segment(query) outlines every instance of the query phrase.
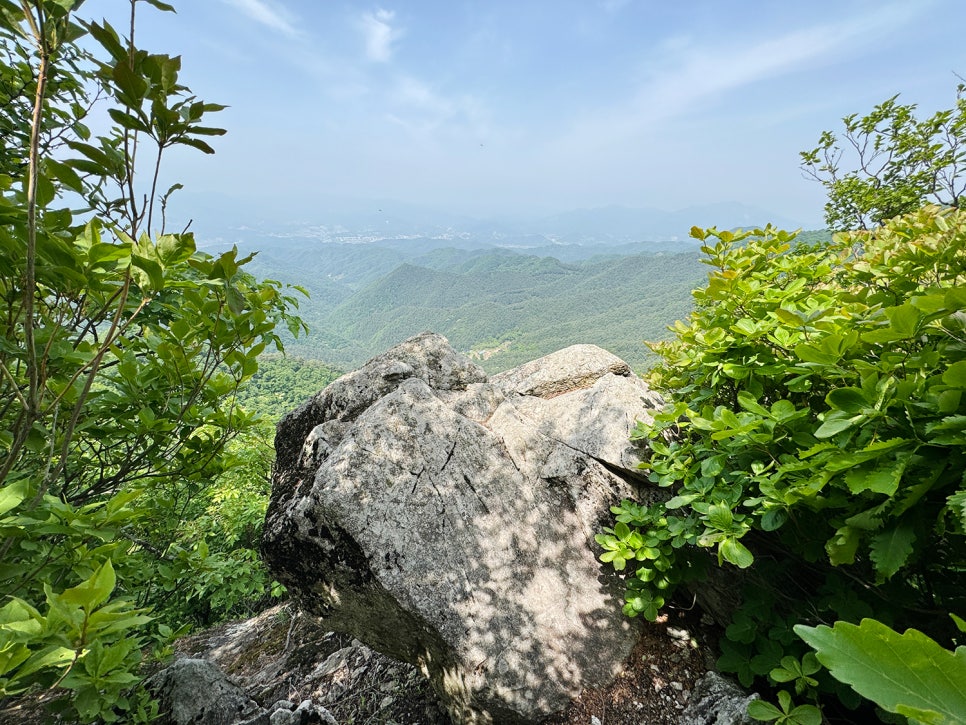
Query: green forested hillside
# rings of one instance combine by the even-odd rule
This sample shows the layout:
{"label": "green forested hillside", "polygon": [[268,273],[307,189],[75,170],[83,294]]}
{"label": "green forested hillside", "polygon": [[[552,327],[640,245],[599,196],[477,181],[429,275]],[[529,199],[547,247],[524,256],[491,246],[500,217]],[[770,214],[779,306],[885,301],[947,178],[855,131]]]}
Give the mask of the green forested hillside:
{"label": "green forested hillside", "polygon": [[301,313],[311,328],[307,337],[290,343],[290,349],[301,356],[317,358],[348,369],[412,335],[429,329],[446,335],[456,348],[475,355],[490,372],[505,369],[571,344],[593,342],[623,357],[638,370],[648,366],[648,352],[642,341],[665,339],[667,325],[687,315],[690,308],[690,291],[706,277],[696,253],[646,253],[606,256],[566,263],[551,257],[537,257],[504,250],[464,250],[440,249],[412,259],[348,295],[336,304],[314,298],[302,304]]}
{"label": "green forested hillside", "polygon": [[262,356],[259,360],[258,368],[245,388],[239,392],[238,401],[248,410],[257,412],[259,416],[273,425],[286,413],[292,410],[341,375],[342,371],[316,360],[308,360],[295,357],[274,354]]}

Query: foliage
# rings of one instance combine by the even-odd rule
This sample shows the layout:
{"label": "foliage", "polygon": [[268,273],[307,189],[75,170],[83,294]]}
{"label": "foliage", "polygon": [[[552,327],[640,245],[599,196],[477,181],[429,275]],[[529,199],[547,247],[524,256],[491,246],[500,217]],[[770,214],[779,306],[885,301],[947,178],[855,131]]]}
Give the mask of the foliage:
{"label": "foliage", "polygon": [[614,508],[618,523],[598,539],[616,569],[635,563],[626,574],[628,611],[652,617],[658,609],[648,603],[667,598],[681,581],[700,573],[705,550],[714,550],[718,564],[744,570],[745,597],[723,639],[720,667],[735,672],[746,686],[759,677],[777,683],[794,681],[799,694],[833,693],[847,705],[857,705],[854,693],[831,678],[804,666],[805,649],[792,630],[796,623],[876,617],[889,624],[918,623],[940,640],[951,636],[944,617],[922,615],[963,609],[966,592],[964,452],[966,416],[966,214],[928,206],[914,214],[889,221],[874,232],[839,233],[830,244],[796,245],[794,235],[771,228],[742,233],[695,229],[712,270],[706,287],[694,292],[695,309],[688,321],[675,324],[675,340],[654,346],[664,360],[651,374],[651,384],[667,392],[670,403],[651,426],[639,424],[635,437],[651,446],[650,481],[674,491],[669,501],[646,507],[627,501]]}
{"label": "foliage", "polygon": [[794,705],[791,695],[785,689],[778,692],[778,706],[763,700],[754,700],[748,704],[748,714],[757,720],[769,722],[773,721],[780,725],[821,725],[822,721],[821,711],[813,705]]}
{"label": "foliage", "polygon": [[801,153],[804,173],[826,186],[828,199],[825,207],[826,221],[830,229],[870,229],[897,215],[913,212],[928,201],[945,206],[958,207],[966,185],[963,178],[966,159],[966,84],[958,87],[955,105],[921,120],[915,116],[917,105],[897,103],[897,95],[878,105],[866,116],[850,115],[843,119],[844,129],[840,137],[828,131],[822,133],[817,148]]}
{"label": "foliage", "polygon": [[837,679],[850,685],[860,694],[876,703],[887,711],[909,717],[913,722],[940,725],[960,722],[966,710],[966,647],[958,646],[955,652],[945,649],[921,632],[909,628],[903,635],[875,620],[863,619],[858,625],[839,621],[832,627],[822,625],[817,627],[795,626],[795,632],[817,651],[819,660]]}
{"label": "foliage", "polygon": [[[135,6],[140,1],[165,11],[171,7],[157,0],[132,0],[129,36],[123,39],[109,24],[76,22],[73,0],[1,1],[0,121],[5,141],[0,167],[0,571],[0,698],[47,686],[67,689],[75,719],[149,719],[150,705],[128,695],[142,647],[172,632],[155,621],[148,628],[146,582],[165,581],[166,549],[177,536],[189,503],[232,462],[224,453],[229,440],[256,421],[235,402],[237,391],[257,370],[257,356],[269,345],[281,346],[274,326],[283,322],[296,334],[302,322],[290,313],[296,301],[279,283],[255,281],[235,249],[215,258],[197,251],[191,234],[166,234],[166,205],[176,185],[159,195],[158,174],[163,153],[178,144],[212,152],[205,139],[224,131],[203,125],[206,115],[222,107],[197,100],[178,80],[181,59],[142,51],[133,45]],[[83,122],[97,98],[105,99],[113,128],[95,137]],[[102,58],[82,50],[96,44]]]}
{"label": "foliage", "polygon": [[271,489],[270,471],[274,460],[274,423],[341,374],[323,363],[276,355],[261,355],[257,371],[238,393],[237,402],[245,409],[260,411],[260,422],[244,430],[227,444],[223,454],[224,470],[200,491],[180,490],[180,499],[171,494],[151,505],[154,509],[183,511],[177,519],[153,518],[152,532],[141,531],[164,548],[162,565],[150,570],[156,575],[139,586],[139,603],[152,605],[162,619],[175,627],[188,623],[202,626],[255,613],[285,593],[283,587],[271,579],[258,551],[264,517]]}
{"label": "foliage", "polygon": [[239,401],[246,409],[256,410],[268,421],[275,423],[285,414],[291,411],[344,373],[340,370],[320,361],[280,355],[263,354],[259,359],[259,368],[239,395]]}

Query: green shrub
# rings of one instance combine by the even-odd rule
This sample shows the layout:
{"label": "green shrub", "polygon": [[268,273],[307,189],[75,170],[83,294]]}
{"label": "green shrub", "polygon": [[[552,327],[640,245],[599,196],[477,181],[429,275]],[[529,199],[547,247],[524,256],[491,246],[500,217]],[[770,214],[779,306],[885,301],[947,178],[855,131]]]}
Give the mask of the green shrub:
{"label": "green shrub", "polygon": [[[838,233],[830,244],[796,245],[794,235],[771,228],[739,233],[694,229],[712,270],[706,287],[694,293],[695,310],[688,321],[675,324],[675,340],[652,346],[663,358],[650,379],[671,401],[652,426],[639,425],[635,437],[651,444],[650,481],[674,491],[669,501],[646,508],[627,501],[613,510],[619,523],[598,537],[607,560],[627,574],[626,613],[652,617],[677,584],[699,570],[701,548],[715,551],[719,565],[746,569],[744,599],[724,637],[719,665],[748,685],[759,677],[772,681],[787,656],[799,661],[807,651],[791,628],[795,625],[874,617],[892,626],[915,624],[943,642],[954,636],[943,611],[963,611],[966,598],[966,487],[963,482],[966,453],[966,214],[928,206],[870,232]],[[835,692],[847,704],[856,705],[855,694],[823,672],[816,675],[818,690]]]}
{"label": "green shrub", "polygon": [[[0,698],[47,689],[60,691],[68,720],[147,721],[155,709],[135,687],[142,648],[167,641],[174,632],[144,608],[164,604],[150,589],[156,581],[183,594],[203,588],[213,606],[228,610],[239,597],[239,577],[251,569],[251,556],[214,558],[199,545],[191,557],[177,551],[195,502],[204,499],[208,484],[236,464],[226,446],[258,421],[236,403],[237,391],[257,372],[257,357],[267,346],[281,347],[275,325],[287,324],[294,335],[303,325],[292,313],[296,300],[280,283],[254,280],[235,249],[215,257],[197,251],[192,234],[166,234],[165,204],[180,184],[160,193],[156,171],[166,150],[179,145],[213,153],[205,139],[225,133],[204,123],[220,106],[200,101],[178,82],[180,58],[148,53],[133,46],[133,12],[140,2],[170,11],[161,0],[130,0],[132,29],[126,40],[106,23],[83,23],[74,17],[77,0],[0,0],[0,125],[5,138],[0,157]],[[83,121],[98,98],[109,106],[105,115],[114,126],[96,137]]]}

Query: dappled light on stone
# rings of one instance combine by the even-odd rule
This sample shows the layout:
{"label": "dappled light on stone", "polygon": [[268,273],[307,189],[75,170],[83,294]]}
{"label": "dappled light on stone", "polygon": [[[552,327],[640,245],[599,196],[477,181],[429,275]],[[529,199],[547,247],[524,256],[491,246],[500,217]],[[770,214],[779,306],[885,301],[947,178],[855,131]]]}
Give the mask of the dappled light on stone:
{"label": "dappled light on stone", "polygon": [[605,574],[596,558],[593,536],[609,514],[608,506],[636,493],[634,470],[640,455],[627,440],[636,419],[645,418],[661,401],[618,358],[592,345],[558,353],[490,380],[472,362],[452,350],[441,336],[426,333],[406,342],[329,386],[279,423],[273,495],[266,523],[264,550],[272,570],[304,608],[322,617],[325,626],[348,632],[386,654],[422,667],[458,722],[529,722],[561,709],[584,689],[609,683],[637,640],[635,625],[620,614],[620,584]]}

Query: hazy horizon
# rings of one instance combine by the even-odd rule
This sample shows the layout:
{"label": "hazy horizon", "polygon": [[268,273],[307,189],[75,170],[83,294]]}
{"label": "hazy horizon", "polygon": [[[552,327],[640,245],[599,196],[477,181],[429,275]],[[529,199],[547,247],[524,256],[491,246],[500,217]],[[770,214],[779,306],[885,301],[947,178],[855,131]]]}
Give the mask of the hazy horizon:
{"label": "hazy horizon", "polygon": [[[352,3],[287,0],[174,0],[178,14],[161,13],[140,2],[137,42],[148,51],[183,55],[182,81],[201,99],[230,106],[209,120],[229,133],[213,140],[215,156],[177,148],[164,167],[161,189],[180,181],[186,188],[171,200],[171,218],[201,218],[214,207],[242,224],[254,219],[311,218],[327,199],[342,199],[345,206],[414,205],[479,219],[539,217],[612,205],[668,211],[736,201],[812,227],[821,221],[824,189],[801,175],[798,152],[814,147],[822,130],[837,130],[844,115],[864,112],[897,93],[927,114],[955,103],[956,72],[964,73],[960,29],[966,25],[966,4],[952,0],[818,0],[812,3],[657,3],[640,0],[579,0],[481,3],[444,1]],[[108,19],[124,33],[127,2],[86,0],[80,16]]]}

